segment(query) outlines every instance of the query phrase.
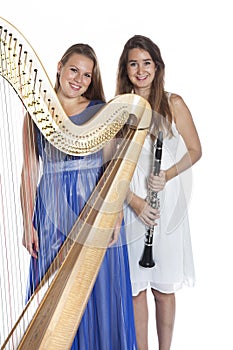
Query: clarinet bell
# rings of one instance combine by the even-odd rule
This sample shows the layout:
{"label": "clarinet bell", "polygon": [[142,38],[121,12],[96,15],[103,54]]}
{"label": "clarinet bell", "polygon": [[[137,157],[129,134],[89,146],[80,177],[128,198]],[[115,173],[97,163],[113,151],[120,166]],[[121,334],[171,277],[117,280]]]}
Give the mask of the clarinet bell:
{"label": "clarinet bell", "polygon": [[145,268],[151,268],[155,266],[155,263],[153,259],[152,252],[152,245],[149,246],[145,244],[144,249],[140,262],[139,260],[139,265]]}

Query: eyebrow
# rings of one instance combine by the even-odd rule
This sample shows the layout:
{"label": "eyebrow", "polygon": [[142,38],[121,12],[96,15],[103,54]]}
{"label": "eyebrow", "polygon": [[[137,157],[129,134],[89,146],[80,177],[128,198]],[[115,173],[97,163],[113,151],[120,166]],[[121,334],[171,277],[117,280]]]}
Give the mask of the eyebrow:
{"label": "eyebrow", "polygon": [[[68,67],[72,68],[76,68],[74,69],[80,70],[80,69],[77,65],[73,64],[72,64]],[[88,71],[83,74],[88,74],[92,75],[93,74],[92,70],[91,72]]]}
{"label": "eyebrow", "polygon": [[[143,59],[143,61],[152,61],[152,59],[150,58],[146,58],[148,59]],[[132,59],[127,62],[137,62],[137,60],[136,59]]]}

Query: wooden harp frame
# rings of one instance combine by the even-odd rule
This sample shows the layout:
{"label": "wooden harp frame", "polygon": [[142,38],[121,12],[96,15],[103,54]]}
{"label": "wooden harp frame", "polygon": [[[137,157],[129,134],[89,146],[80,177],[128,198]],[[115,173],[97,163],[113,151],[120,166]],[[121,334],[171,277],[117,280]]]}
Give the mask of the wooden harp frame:
{"label": "wooden harp frame", "polygon": [[[45,295],[17,348],[24,350],[33,349],[69,349],[75,335],[107,248],[117,216],[123,205],[129,184],[133,175],[151,120],[151,108],[148,102],[139,96],[132,94],[121,95],[111,101],[97,113],[91,122],[80,126],[73,125],[63,110],[43,67],[34,51],[26,40],[18,30],[6,21],[0,18],[0,48],[1,52],[0,73],[13,87],[37,126],[50,143],[63,152],[74,155],[83,155],[95,152],[103,147],[108,141],[114,137],[126,122],[130,123],[130,128],[117,154],[108,166],[106,172],[94,191],[82,213],[69,234],[68,239],[70,247],[69,251]],[[1,348],[5,349],[10,335]],[[16,327],[23,316],[24,312],[17,322]],[[88,212],[86,207],[92,208]]]}

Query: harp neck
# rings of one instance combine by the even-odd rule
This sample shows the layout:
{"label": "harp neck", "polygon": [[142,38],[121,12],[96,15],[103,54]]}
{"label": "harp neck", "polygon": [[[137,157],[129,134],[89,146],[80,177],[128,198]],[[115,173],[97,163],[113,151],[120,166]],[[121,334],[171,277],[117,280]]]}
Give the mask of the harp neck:
{"label": "harp neck", "polygon": [[[5,78],[14,89],[23,103],[26,109],[41,132],[51,144],[63,152],[72,155],[86,155],[95,152],[100,149],[111,139],[115,136],[127,121],[131,113],[137,115],[136,121],[134,121],[133,125],[141,128],[146,126],[140,123],[139,105],[143,106],[143,112],[145,108],[151,109],[148,103],[140,97],[132,94],[126,94],[115,98],[108,104],[88,122],[80,126],[74,125],[64,111],[59,101],[48,76],[39,58],[25,37],[12,25],[0,17],[0,52],[1,56],[0,67],[0,75]],[[144,124],[148,124],[148,119],[146,123],[144,118]]]}

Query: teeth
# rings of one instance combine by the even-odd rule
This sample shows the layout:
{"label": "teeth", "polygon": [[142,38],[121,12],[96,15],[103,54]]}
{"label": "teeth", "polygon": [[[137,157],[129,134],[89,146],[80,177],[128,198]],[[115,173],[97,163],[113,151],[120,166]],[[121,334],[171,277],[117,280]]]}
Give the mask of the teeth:
{"label": "teeth", "polygon": [[71,87],[75,89],[80,89],[81,87],[82,86],[78,85],[71,84]]}

